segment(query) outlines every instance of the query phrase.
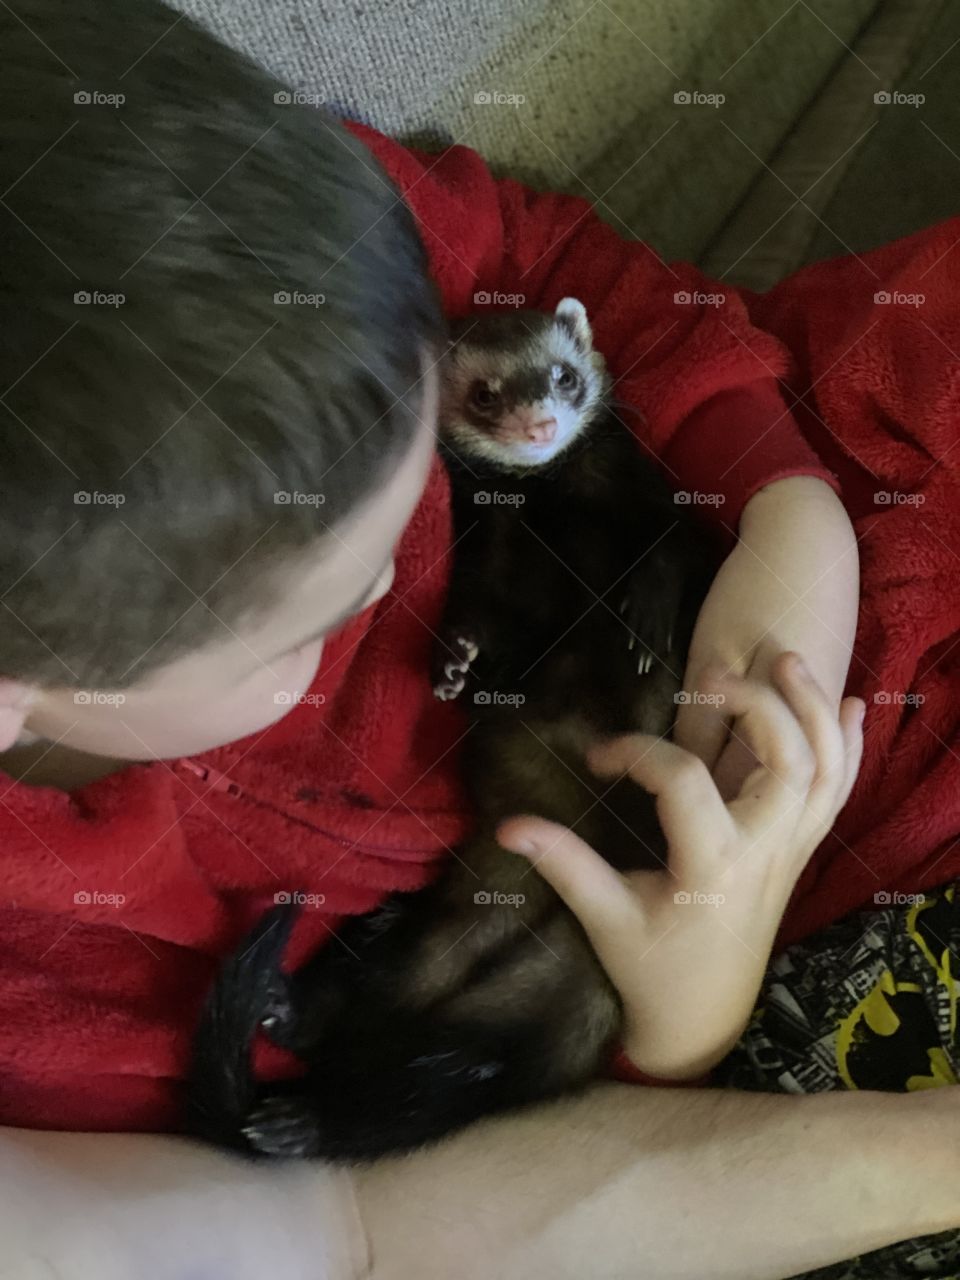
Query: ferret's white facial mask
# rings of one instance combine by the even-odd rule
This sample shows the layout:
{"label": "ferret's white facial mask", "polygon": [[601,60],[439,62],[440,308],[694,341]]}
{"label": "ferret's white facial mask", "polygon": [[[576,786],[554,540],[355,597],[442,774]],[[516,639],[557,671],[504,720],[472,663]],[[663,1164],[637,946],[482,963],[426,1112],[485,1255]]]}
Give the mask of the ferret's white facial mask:
{"label": "ferret's white facial mask", "polygon": [[535,468],[550,462],[568,447],[601,406],[609,384],[602,357],[594,351],[585,309],[577,299],[562,299],[552,317],[523,312],[486,317],[466,329],[449,352],[444,370],[440,420],[441,435],[460,455],[509,470]]}

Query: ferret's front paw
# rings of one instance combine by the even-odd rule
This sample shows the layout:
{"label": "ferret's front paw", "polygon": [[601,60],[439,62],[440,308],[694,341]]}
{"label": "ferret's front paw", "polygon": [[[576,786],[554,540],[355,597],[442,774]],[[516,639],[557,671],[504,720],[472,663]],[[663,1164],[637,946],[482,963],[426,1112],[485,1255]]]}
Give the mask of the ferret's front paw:
{"label": "ferret's front paw", "polygon": [[650,564],[643,562],[635,568],[628,580],[626,592],[618,610],[625,625],[625,636],[628,649],[635,654],[638,674],[643,675],[649,673],[657,662],[668,662],[674,649],[675,633],[679,614],[680,594],[679,583],[663,573],[654,559]]}
{"label": "ferret's front paw", "polygon": [[438,644],[434,657],[433,690],[436,697],[441,700],[453,700],[462,692],[471,665],[479,654],[479,646],[468,630],[461,628],[450,631]]}
{"label": "ferret's front paw", "polygon": [[277,974],[272,981],[266,1005],[259,1024],[271,1041],[282,1047],[287,1047],[287,1039],[293,1034],[297,1020],[288,980],[284,974]]}

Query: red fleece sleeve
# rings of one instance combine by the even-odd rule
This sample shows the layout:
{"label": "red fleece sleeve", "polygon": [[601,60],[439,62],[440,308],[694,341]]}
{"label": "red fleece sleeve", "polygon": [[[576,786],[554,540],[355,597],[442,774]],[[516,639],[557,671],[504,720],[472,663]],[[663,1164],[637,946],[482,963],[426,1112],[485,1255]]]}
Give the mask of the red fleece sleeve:
{"label": "red fleece sleeve", "polygon": [[459,316],[485,306],[500,310],[515,306],[550,309],[565,295],[577,296],[586,306],[597,342],[614,376],[617,402],[641,442],[660,460],[676,490],[688,491],[715,523],[733,532],[745,501],[762,486],[789,475],[809,474],[835,482],[807,444],[781,396],[777,381],[789,369],[788,353],[774,337],[753,327],[740,296],[684,263],[665,264],[646,243],[622,239],[581,197],[535,192],[512,180],[495,180],[479,154],[458,145],[433,156],[411,151],[363,126],[351,126],[389,172],[416,217],[449,315]]}

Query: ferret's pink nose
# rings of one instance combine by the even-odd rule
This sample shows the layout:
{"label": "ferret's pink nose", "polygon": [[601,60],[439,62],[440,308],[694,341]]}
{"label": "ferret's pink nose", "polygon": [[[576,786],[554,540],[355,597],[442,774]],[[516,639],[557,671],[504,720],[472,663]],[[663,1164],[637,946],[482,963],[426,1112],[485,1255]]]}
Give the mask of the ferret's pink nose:
{"label": "ferret's pink nose", "polygon": [[525,432],[526,437],[530,442],[541,444],[551,443],[555,438],[557,427],[557,421],[555,417],[549,417],[536,422],[528,423]]}

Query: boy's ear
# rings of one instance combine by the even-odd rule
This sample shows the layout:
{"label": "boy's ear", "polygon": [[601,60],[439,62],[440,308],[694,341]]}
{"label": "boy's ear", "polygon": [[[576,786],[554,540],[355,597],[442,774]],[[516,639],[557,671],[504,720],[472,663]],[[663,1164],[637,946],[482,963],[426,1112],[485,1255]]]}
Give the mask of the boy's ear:
{"label": "boy's ear", "polygon": [[569,332],[571,336],[584,352],[589,352],[592,347],[592,333],[585,307],[578,299],[571,297],[566,297],[559,302],[555,310],[555,319]]}
{"label": "boy's ear", "polygon": [[25,720],[28,715],[34,692],[31,687],[21,682],[6,678],[0,677],[0,751],[5,751],[12,747],[22,735]]}

